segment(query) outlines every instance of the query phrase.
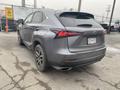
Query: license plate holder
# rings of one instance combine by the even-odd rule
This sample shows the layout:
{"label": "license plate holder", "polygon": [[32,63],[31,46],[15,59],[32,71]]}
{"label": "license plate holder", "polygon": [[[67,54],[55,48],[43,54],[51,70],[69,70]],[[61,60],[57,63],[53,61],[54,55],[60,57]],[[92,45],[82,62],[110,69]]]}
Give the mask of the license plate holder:
{"label": "license plate holder", "polygon": [[88,45],[96,44],[97,41],[96,38],[88,38]]}

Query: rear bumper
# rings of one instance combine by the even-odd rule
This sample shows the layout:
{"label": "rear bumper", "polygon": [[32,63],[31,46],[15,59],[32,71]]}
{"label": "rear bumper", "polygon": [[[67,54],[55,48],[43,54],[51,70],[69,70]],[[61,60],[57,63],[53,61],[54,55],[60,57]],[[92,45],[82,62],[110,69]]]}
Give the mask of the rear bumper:
{"label": "rear bumper", "polygon": [[66,51],[65,53],[65,51],[61,51],[54,55],[54,59],[53,57],[51,61],[50,59],[50,64],[54,65],[52,66],[65,67],[75,67],[79,66],[88,65],[99,61],[105,56],[106,48],[105,47],[103,48],[91,51],[88,51],[76,53],[71,53]]}

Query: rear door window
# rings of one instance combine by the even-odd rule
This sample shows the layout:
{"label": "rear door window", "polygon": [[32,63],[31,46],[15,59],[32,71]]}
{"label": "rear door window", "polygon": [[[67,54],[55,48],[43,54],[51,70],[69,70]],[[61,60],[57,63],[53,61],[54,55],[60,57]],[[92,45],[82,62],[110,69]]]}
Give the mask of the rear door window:
{"label": "rear door window", "polygon": [[25,23],[31,23],[31,19],[32,21],[33,14],[31,14],[25,19]]}
{"label": "rear door window", "polygon": [[41,23],[43,20],[43,13],[41,12],[36,12],[33,17],[32,22],[33,23]]}

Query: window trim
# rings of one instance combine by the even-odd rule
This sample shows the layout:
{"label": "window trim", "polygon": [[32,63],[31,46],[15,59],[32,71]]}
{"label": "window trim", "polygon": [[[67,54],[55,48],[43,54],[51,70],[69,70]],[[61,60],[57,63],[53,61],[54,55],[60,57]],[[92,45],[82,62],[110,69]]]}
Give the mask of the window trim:
{"label": "window trim", "polygon": [[31,21],[29,22],[30,24],[33,18],[34,12],[31,13],[25,18],[24,23],[31,14],[32,16]]}

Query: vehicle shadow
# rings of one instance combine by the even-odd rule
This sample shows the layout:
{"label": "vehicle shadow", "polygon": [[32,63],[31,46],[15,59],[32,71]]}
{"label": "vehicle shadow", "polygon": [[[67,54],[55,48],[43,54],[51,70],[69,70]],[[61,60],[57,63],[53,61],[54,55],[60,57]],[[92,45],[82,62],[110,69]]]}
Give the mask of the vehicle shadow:
{"label": "vehicle shadow", "polygon": [[45,72],[41,73],[47,76],[53,80],[56,79],[57,80],[62,79],[60,80],[65,80],[66,79],[67,80],[72,79],[76,79],[77,81],[77,78],[81,78],[79,77],[83,78],[82,77],[86,78],[84,77],[89,78],[87,76],[92,73],[89,72],[94,72],[95,71],[95,67],[97,66],[94,65],[88,65],[90,66],[86,66],[74,68],[70,70],[65,71],[61,70],[58,70],[51,67],[46,71],[48,72]]}

